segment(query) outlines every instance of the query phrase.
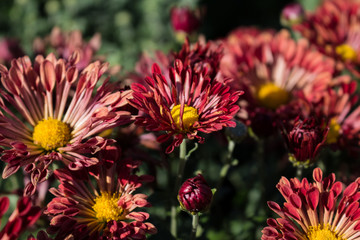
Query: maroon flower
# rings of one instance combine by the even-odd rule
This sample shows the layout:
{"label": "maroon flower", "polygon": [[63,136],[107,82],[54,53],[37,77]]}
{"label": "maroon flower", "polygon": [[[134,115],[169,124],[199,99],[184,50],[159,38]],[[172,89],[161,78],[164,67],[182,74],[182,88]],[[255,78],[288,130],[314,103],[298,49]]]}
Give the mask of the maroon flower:
{"label": "maroon flower", "polygon": [[212,191],[202,175],[198,174],[196,177],[192,178],[186,180],[180,188],[178,195],[178,199],[182,209],[194,215],[200,212],[206,211],[209,207],[213,196]]}
{"label": "maroon flower", "polygon": [[173,29],[177,32],[181,31],[186,33],[189,34],[195,31],[199,28],[200,22],[199,18],[198,18],[192,10],[186,7],[173,7],[171,10],[171,22]]}
{"label": "maroon flower", "polygon": [[337,61],[336,68],[340,71],[346,67],[359,77],[360,75],[359,69],[357,67],[360,62],[360,47],[359,43],[360,31],[360,5],[359,1],[353,0],[328,0],[326,1],[321,1],[321,5],[313,12],[306,14],[305,20],[299,24],[294,24],[293,28],[298,31],[323,53],[333,58]]}
{"label": "maroon flower", "polygon": [[299,117],[297,117],[293,126],[288,133],[284,133],[285,138],[289,152],[289,160],[293,162],[295,165],[302,164],[306,165],[314,162],[317,155],[322,145],[325,143],[327,136],[329,128],[320,123],[314,118],[308,118],[301,121]]}
{"label": "maroon flower", "polygon": [[344,190],[342,182],[336,181],[334,173],[323,179],[323,173],[319,167],[313,170],[313,176],[314,182],[310,182],[305,178],[301,180],[296,178],[288,179],[283,176],[276,186],[286,201],[282,207],[275,202],[269,201],[268,205],[280,218],[269,218],[267,221],[268,226],[262,230],[262,240],[293,240],[297,239],[324,240],[326,239],[341,240],[359,239],[360,235],[359,201],[360,195],[360,178],[349,184]]}
{"label": "maroon flower", "polygon": [[[0,232],[0,239],[4,239],[13,240],[17,239],[24,230],[31,226],[37,221],[41,214],[41,210],[40,207],[32,205],[30,198],[26,197],[23,197],[18,200],[16,209],[13,212],[7,221],[7,222],[3,228]],[[1,218],[7,210],[9,206],[9,199],[6,197],[0,197],[0,221]]]}
{"label": "maroon flower", "polygon": [[146,239],[146,234],[154,234],[157,230],[151,223],[145,222],[149,217],[148,213],[141,211],[136,211],[137,208],[142,208],[151,206],[147,200],[147,195],[139,193],[135,194],[133,192],[139,188],[144,181],[151,181],[153,178],[149,176],[137,176],[132,174],[132,170],[138,167],[139,163],[128,159],[119,159],[119,151],[114,147],[108,147],[101,152],[100,161],[98,165],[83,169],[78,171],[74,171],[63,169],[59,170],[55,170],[55,176],[59,179],[60,183],[58,189],[53,188],[49,191],[55,195],[44,213],[51,217],[50,227],[47,230],[49,234],[56,234],[56,239],[65,239],[71,235],[76,239],[111,239],[126,240],[135,239],[139,240]]}
{"label": "maroon flower", "polygon": [[230,87],[224,85],[212,79],[206,74],[207,68],[199,74],[193,73],[191,66],[184,66],[182,61],[178,59],[174,63],[174,68],[170,68],[170,79],[165,77],[161,72],[158,65],[154,64],[152,71],[154,76],[145,78],[147,86],[136,83],[132,84],[133,94],[133,99],[129,100],[131,104],[143,113],[136,118],[136,125],[144,126],[151,131],[166,131],[166,133],[158,138],[160,142],[165,141],[174,135],[175,137],[173,143],[166,149],[167,153],[172,152],[175,147],[180,145],[184,138],[192,139],[197,138],[199,142],[203,142],[204,138],[198,135],[198,131],[209,133],[220,130],[224,127],[232,127],[236,124],[231,120],[239,109],[236,103],[242,91],[231,91]]}
{"label": "maroon flower", "polygon": [[68,60],[58,59],[52,54],[44,58],[38,54],[33,65],[27,56],[13,60],[10,69],[0,64],[1,81],[0,100],[0,146],[4,148],[1,153],[1,160],[7,163],[1,177],[6,178],[15,173],[21,167],[25,167],[25,171],[31,174],[31,182],[25,187],[24,195],[34,194],[37,184],[46,180],[49,165],[54,161],[58,160],[73,169],[94,165],[98,162],[96,158],[90,156],[114,141],[95,136],[100,132],[130,122],[130,113],[123,110],[131,91],[114,91],[114,86],[105,79],[103,83],[101,77],[107,69],[108,65],[97,62],[92,63],[80,72],[76,65],[80,56],[75,52]]}

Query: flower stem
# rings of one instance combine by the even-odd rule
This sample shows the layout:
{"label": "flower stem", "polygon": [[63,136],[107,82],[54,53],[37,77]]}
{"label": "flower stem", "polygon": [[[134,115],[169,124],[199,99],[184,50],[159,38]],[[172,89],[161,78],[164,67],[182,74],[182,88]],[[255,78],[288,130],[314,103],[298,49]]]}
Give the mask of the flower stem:
{"label": "flower stem", "polygon": [[176,222],[177,214],[177,209],[178,203],[176,200],[177,192],[180,186],[183,175],[184,170],[187,158],[186,153],[186,139],[184,139],[179,148],[179,163],[177,175],[175,184],[174,189],[175,193],[174,194],[173,201],[171,209],[171,221],[170,230],[172,235],[176,238],[177,236],[177,220]]}
{"label": "flower stem", "polygon": [[196,239],[196,234],[199,221],[199,214],[197,213],[194,215],[192,215],[192,230],[190,238],[192,240]]}
{"label": "flower stem", "polygon": [[220,178],[217,184],[216,190],[217,188],[218,190],[221,186],[230,168],[233,163],[233,159],[232,156],[236,143],[232,140],[229,137],[228,142],[228,149],[226,157],[225,163],[221,169],[220,174]]}

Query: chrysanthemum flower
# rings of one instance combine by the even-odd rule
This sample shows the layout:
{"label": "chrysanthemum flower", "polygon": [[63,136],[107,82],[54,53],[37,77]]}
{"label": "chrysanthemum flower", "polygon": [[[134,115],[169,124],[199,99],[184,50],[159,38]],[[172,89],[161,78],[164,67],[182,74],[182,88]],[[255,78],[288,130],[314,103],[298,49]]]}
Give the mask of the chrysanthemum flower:
{"label": "chrysanthemum flower", "polygon": [[80,74],[76,66],[78,59],[78,54],[71,55],[68,62],[62,59],[57,60],[51,53],[45,60],[42,56],[37,56],[33,67],[28,57],[20,58],[12,61],[12,65],[9,70],[4,66],[0,65],[1,81],[4,89],[0,90],[0,146],[3,146],[1,160],[7,163],[2,175],[4,179],[15,173],[20,167],[24,166],[26,172],[31,173],[31,181],[26,187],[24,193],[26,195],[35,193],[36,185],[46,179],[49,165],[55,160],[60,160],[73,169],[90,166],[97,163],[97,159],[88,156],[98,151],[113,142],[99,137],[90,137],[104,130],[129,122],[129,113],[120,109],[127,103],[126,97],[130,92],[113,92],[113,88],[106,79],[97,90],[93,97],[93,92],[101,76],[107,70],[107,64],[102,64],[95,62],[86,67]]}
{"label": "chrysanthemum flower", "polygon": [[293,126],[285,133],[284,131],[283,134],[288,148],[289,154],[289,160],[295,165],[302,165],[307,166],[314,162],[321,148],[324,144],[327,138],[329,128],[325,126],[315,118],[313,117],[302,120],[298,117],[295,120]]}
{"label": "chrysanthemum flower", "polygon": [[172,152],[175,146],[179,146],[184,138],[192,139],[197,138],[200,142],[204,141],[203,137],[197,135],[199,131],[206,133],[217,131],[228,126],[232,127],[236,124],[231,120],[239,109],[236,103],[242,92],[238,91],[231,91],[229,87],[209,78],[206,67],[201,73],[194,73],[190,65],[183,65],[182,60],[175,60],[174,68],[170,68],[170,79],[165,77],[155,63],[153,66],[153,76],[145,78],[147,85],[145,86],[136,83],[132,84],[133,94],[133,99],[129,100],[132,105],[144,113],[136,118],[136,124],[144,126],[151,131],[165,131],[166,133],[158,138],[159,141],[164,141],[168,139],[173,135],[175,139],[167,149],[167,153]]}
{"label": "chrysanthemum flower", "polygon": [[262,230],[262,240],[274,240],[278,239],[297,240],[322,240],[326,239],[341,240],[352,240],[359,239],[360,235],[360,214],[359,204],[360,194],[359,190],[360,178],[353,182],[343,190],[343,185],[340,181],[335,182],[335,174],[333,173],[329,176],[323,179],[323,174],[320,168],[316,168],[313,172],[314,183],[309,183],[305,177],[301,182],[297,177],[289,180],[283,176],[277,185],[278,189],[285,199],[284,207],[280,207],[276,202],[268,201],[268,207],[281,217],[276,219],[270,218],[267,221],[268,226]]}
{"label": "chrysanthemum flower", "polygon": [[359,64],[360,60],[360,47],[359,43],[360,31],[360,2],[353,0],[330,0],[321,2],[323,3],[318,7],[314,13],[308,13],[305,21],[300,24],[293,26],[295,30],[300,31],[303,36],[311,41],[321,52],[338,60],[337,68],[341,71],[345,64],[350,70],[354,70],[354,65]]}
{"label": "chrysanthemum flower", "polygon": [[55,239],[66,239],[66,237],[72,236],[77,239],[145,239],[147,234],[152,234],[156,233],[156,228],[150,223],[144,221],[150,217],[148,213],[134,211],[139,207],[149,207],[146,194],[133,194],[134,191],[141,186],[143,181],[148,181],[152,179],[150,176],[140,176],[132,175],[132,170],[140,164],[133,161],[120,159],[118,151],[115,147],[109,147],[102,151],[99,164],[94,166],[77,171],[65,170],[67,169],[56,170],[54,174],[60,180],[60,186],[56,189],[49,190],[56,196],[48,205],[47,209],[44,213],[51,217],[50,227],[47,233],[56,235]]}
{"label": "chrysanthemum flower", "polygon": [[[37,221],[41,214],[41,209],[37,206],[33,206],[29,197],[23,197],[18,200],[16,208],[12,213],[5,224],[3,228],[0,232],[0,239],[9,240],[14,240],[19,238],[20,234],[26,230],[27,228],[32,226]],[[0,220],[8,209],[10,203],[8,197],[0,197]]]}
{"label": "chrysanthemum flower", "polygon": [[[334,71],[334,63],[332,59],[326,57],[319,52],[312,50],[305,39],[301,39],[296,42],[292,39],[287,31],[284,30],[274,35],[269,32],[267,32],[253,36],[249,34],[244,34],[244,39],[239,39],[236,46],[233,43],[229,45],[234,51],[227,51],[227,55],[232,55],[234,67],[229,63],[221,66],[226,66],[231,69],[224,69],[223,72],[233,74],[229,76],[235,79],[231,84],[236,88],[245,89],[247,120],[247,124],[252,125],[252,121],[258,118],[258,114],[265,116],[272,121],[276,117],[274,113],[282,106],[287,105],[296,100],[299,92],[309,99],[314,92],[323,91],[332,83],[332,75]],[[225,60],[230,58],[225,56]],[[270,124],[263,124],[267,126]]]}
{"label": "chrysanthemum flower", "polygon": [[328,119],[329,123],[329,132],[327,138],[326,143],[341,147],[345,147],[349,149],[358,149],[360,141],[360,107],[354,107],[358,102],[358,97],[356,94],[357,83],[354,81],[348,84],[343,84],[336,88],[330,88],[326,91],[320,94],[320,100],[315,105],[315,111],[318,116]]}

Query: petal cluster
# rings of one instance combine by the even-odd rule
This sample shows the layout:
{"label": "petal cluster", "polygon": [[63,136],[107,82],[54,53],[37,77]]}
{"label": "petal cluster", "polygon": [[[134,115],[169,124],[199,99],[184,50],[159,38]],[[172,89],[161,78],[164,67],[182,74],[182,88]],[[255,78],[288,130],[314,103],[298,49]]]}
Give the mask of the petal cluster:
{"label": "petal cluster", "polygon": [[286,201],[283,207],[273,201],[268,201],[268,207],[281,217],[276,219],[271,218],[267,220],[268,226],[262,230],[263,235],[261,239],[265,240],[276,239],[307,239],[314,236],[324,236],[316,239],[327,239],[323,237],[332,235],[333,239],[358,239],[360,236],[360,216],[359,201],[360,197],[359,186],[359,179],[353,182],[343,189],[343,183],[335,180],[335,173],[323,179],[323,174],[320,168],[316,168],[313,172],[313,176],[314,182],[309,183],[305,177],[301,182],[298,178],[289,179],[282,177],[277,186],[278,189]]}
{"label": "petal cluster", "polygon": [[[182,64],[184,63],[178,58],[174,64],[174,68],[169,68],[170,74],[169,78],[165,77],[160,70],[158,66],[154,64],[152,70],[152,77],[146,77],[146,86],[136,83],[132,84],[133,94],[133,99],[129,100],[131,104],[143,113],[136,118],[136,124],[146,127],[149,131],[165,131],[166,133],[157,140],[164,141],[168,139],[172,136],[175,138],[172,144],[168,147],[167,152],[173,151],[174,147],[180,145],[184,138],[192,139],[197,138],[200,142],[204,141],[202,137],[197,135],[198,131],[208,133],[222,129],[223,127],[236,126],[232,119],[239,109],[236,103],[242,92],[238,91],[231,91],[230,87],[225,86],[221,83],[209,78],[204,72],[197,74],[193,72],[191,66]],[[187,127],[183,126],[184,110],[186,106],[196,109],[198,117]],[[175,122],[173,109],[179,105],[179,125]]]}
{"label": "petal cluster", "polygon": [[[13,240],[17,239],[23,231],[35,224],[38,219],[42,213],[40,207],[33,205],[30,198],[26,197],[23,197],[18,200],[16,208],[12,213],[9,218],[0,232],[0,239],[6,239]],[[0,220],[8,209],[10,202],[7,197],[0,197]]]}
{"label": "petal cluster", "polygon": [[293,127],[286,133],[284,133],[285,140],[289,151],[289,159],[296,164],[308,164],[314,162],[319,151],[322,145],[325,143],[328,132],[328,127],[322,127],[323,124],[313,117],[302,120],[299,118],[295,119]]}
{"label": "petal cluster", "polygon": [[[140,164],[130,160],[119,159],[119,155],[118,150],[114,147],[110,147],[102,151],[99,164],[82,170],[74,171],[64,169],[56,170],[54,173],[60,182],[60,187],[49,190],[55,197],[48,205],[44,213],[51,217],[50,228],[47,230],[49,234],[56,234],[55,239],[64,239],[67,237],[72,236],[76,239],[146,239],[146,234],[152,234],[156,233],[156,229],[151,223],[145,222],[149,217],[148,213],[135,210],[138,208],[150,207],[150,203],[147,200],[147,195],[139,193],[135,194],[133,192],[141,186],[142,182],[151,180],[151,176],[137,176],[132,174],[132,170]],[[118,201],[105,201],[109,197]],[[105,212],[112,213],[104,217]],[[96,183],[94,186],[92,182]]]}
{"label": "petal cluster", "polygon": [[[24,166],[26,172],[31,173],[31,181],[25,189],[26,195],[35,193],[37,183],[44,181],[48,173],[48,166],[55,160],[59,160],[74,168],[79,168],[95,164],[98,161],[90,156],[114,141],[97,137],[89,138],[104,130],[130,122],[130,113],[121,109],[126,104],[130,91],[115,91],[107,79],[102,83],[98,81],[107,69],[107,64],[101,64],[97,62],[92,63],[80,72],[76,65],[79,60],[79,56],[76,52],[67,59],[56,59],[52,53],[45,58],[40,55],[37,56],[33,65],[27,56],[13,60],[10,69],[0,64],[1,82],[4,89],[0,90],[0,145],[4,147],[1,160],[7,163],[2,176],[6,178],[15,173],[20,167]],[[44,128],[56,129],[50,135],[41,132],[44,127],[36,128],[44,122],[59,124],[60,128],[48,125]],[[94,96],[95,87],[100,84]],[[51,143],[51,147],[44,146]],[[53,137],[52,134],[61,134]]]}

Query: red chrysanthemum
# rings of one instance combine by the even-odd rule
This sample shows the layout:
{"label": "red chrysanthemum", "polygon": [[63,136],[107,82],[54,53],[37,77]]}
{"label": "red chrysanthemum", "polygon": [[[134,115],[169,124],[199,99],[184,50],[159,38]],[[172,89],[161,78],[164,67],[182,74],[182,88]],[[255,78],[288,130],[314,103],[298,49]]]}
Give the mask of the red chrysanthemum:
{"label": "red chrysanthemum", "polygon": [[300,32],[303,36],[311,41],[321,52],[338,60],[337,70],[343,70],[344,65],[353,71],[355,66],[360,63],[360,47],[359,43],[360,35],[360,2],[353,0],[328,0],[321,3],[314,13],[308,13],[303,23],[293,26],[294,29]]}
{"label": "red chrysanthemum", "polygon": [[65,239],[70,236],[78,240],[89,239],[116,239],[120,240],[139,239],[146,239],[146,234],[152,234],[156,233],[156,229],[151,223],[145,222],[149,217],[149,213],[134,211],[139,207],[149,207],[150,205],[145,194],[133,194],[133,192],[141,186],[143,181],[148,181],[154,179],[150,176],[137,176],[132,174],[132,170],[138,166],[138,162],[123,159],[119,160],[119,155],[118,150],[114,147],[110,147],[102,151],[99,164],[94,166],[77,171],[65,170],[56,170],[54,174],[60,180],[60,185],[57,190],[54,188],[50,190],[55,196],[48,205],[44,213],[51,217],[50,228],[47,230],[49,234],[56,234],[55,240]]}
{"label": "red chrysanthemum", "polygon": [[326,92],[322,92],[318,97],[321,99],[314,103],[316,114],[320,117],[327,119],[329,122],[329,132],[325,143],[340,147],[345,147],[352,150],[358,150],[360,141],[360,107],[355,107],[358,102],[358,97],[356,94],[357,83],[354,81],[348,84],[343,84],[335,88],[329,88]]}
{"label": "red chrysanthemum", "polygon": [[3,146],[1,160],[7,163],[2,175],[4,179],[15,173],[20,167],[24,166],[26,172],[31,173],[31,181],[26,187],[24,193],[26,195],[35,193],[36,184],[46,180],[49,165],[55,160],[60,160],[73,169],[90,166],[97,163],[97,159],[90,156],[114,141],[98,137],[88,138],[109,128],[130,122],[130,113],[121,109],[127,102],[127,97],[131,91],[122,92],[118,91],[113,92],[115,88],[106,80],[99,87],[93,97],[93,92],[102,75],[107,70],[107,64],[102,64],[95,62],[86,67],[80,74],[76,66],[79,57],[77,53],[70,57],[68,61],[61,59],[57,59],[51,54],[45,59],[39,55],[32,66],[29,58],[25,57],[13,60],[10,70],[0,64],[1,81],[4,89],[0,90],[0,146]]}
{"label": "red chrysanthemum", "polygon": [[315,160],[319,151],[324,144],[329,130],[325,125],[313,117],[302,120],[298,117],[297,117],[294,122],[293,126],[283,132],[284,137],[288,148],[289,154],[289,160],[293,162],[296,165],[307,165],[313,163]]}
{"label": "red chrysanthemum", "polygon": [[[247,124],[251,126],[260,119],[269,120],[270,122],[259,124],[266,126],[273,126],[279,114],[275,112],[282,107],[297,101],[299,95],[305,96],[305,99],[311,98],[314,92],[324,91],[337,80],[332,80],[332,75],[334,71],[334,64],[333,60],[310,48],[307,40],[301,39],[296,42],[290,36],[288,31],[284,30],[274,35],[269,31],[258,33],[238,35],[239,37],[238,41],[227,44],[227,49],[224,58],[227,62],[222,64],[222,70],[224,74],[229,74],[235,80],[230,83],[236,88],[244,89],[246,101],[243,104],[245,108],[246,112],[240,116]],[[255,134],[263,135],[263,131],[259,131]],[[228,60],[233,58],[233,62]]]}
{"label": "red chrysanthemum", "polygon": [[343,185],[340,181],[335,182],[335,174],[333,173],[329,176],[323,179],[323,174],[320,168],[316,168],[313,172],[314,183],[309,183],[305,177],[301,182],[297,177],[289,180],[283,176],[277,185],[278,189],[285,199],[284,207],[280,207],[276,202],[268,201],[268,207],[281,217],[276,219],[270,218],[267,221],[268,226],[262,230],[262,240],[275,240],[279,239],[294,240],[308,240],[306,239],[317,240],[331,239],[338,240],[352,240],[359,239],[360,235],[360,210],[359,206],[360,192],[359,190],[360,178],[353,182],[343,190]]}
{"label": "red chrysanthemum", "polygon": [[132,84],[133,94],[133,99],[129,100],[131,104],[143,113],[136,118],[136,124],[144,126],[151,131],[165,131],[166,133],[158,138],[159,141],[165,141],[174,135],[175,138],[172,144],[167,148],[167,153],[172,152],[175,146],[179,146],[185,137],[192,139],[197,138],[200,142],[204,141],[203,137],[197,135],[199,131],[206,133],[220,130],[224,127],[235,126],[235,123],[231,120],[239,109],[236,104],[238,99],[242,92],[238,91],[231,91],[230,87],[226,86],[219,82],[210,78],[207,74],[207,68],[204,68],[202,72],[195,73],[190,65],[183,65],[182,61],[177,59],[174,64],[174,68],[170,68],[169,78],[165,77],[161,72],[158,66],[154,64],[152,69],[153,75],[145,79],[147,86],[136,83]]}

